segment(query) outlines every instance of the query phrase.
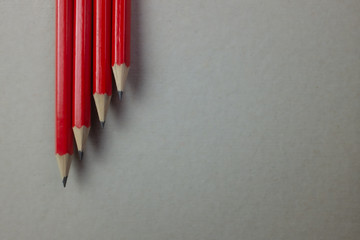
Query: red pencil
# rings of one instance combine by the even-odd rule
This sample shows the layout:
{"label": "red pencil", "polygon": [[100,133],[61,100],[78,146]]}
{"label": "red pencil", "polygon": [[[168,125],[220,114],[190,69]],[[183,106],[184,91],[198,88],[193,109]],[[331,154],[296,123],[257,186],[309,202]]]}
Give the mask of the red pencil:
{"label": "red pencil", "polygon": [[125,85],[130,65],[130,45],[131,7],[131,0],[113,0],[113,12],[112,41],[112,67],[114,74],[118,92],[119,93],[119,97],[121,100]]}
{"label": "red pencil", "polygon": [[92,29],[92,0],[75,0],[74,31],[74,66],[73,95],[73,116],[72,120],[75,139],[78,148],[80,159],[82,159],[85,143],[89,133],[90,128],[91,108],[91,57],[92,43],[91,39]]}
{"label": "red pencil", "polygon": [[102,127],[104,127],[106,116],[107,111],[111,99],[112,91],[112,82],[111,59],[111,1],[101,0],[94,0],[94,32],[93,61],[93,94],[100,122]]}
{"label": "red pencil", "polygon": [[72,70],[73,38],[73,0],[56,0],[56,78],[56,107],[56,115],[55,119],[56,131],[56,148],[55,153],[64,187],[65,187],[71,163],[71,155],[73,152],[73,139],[71,127],[71,102],[72,80]]}

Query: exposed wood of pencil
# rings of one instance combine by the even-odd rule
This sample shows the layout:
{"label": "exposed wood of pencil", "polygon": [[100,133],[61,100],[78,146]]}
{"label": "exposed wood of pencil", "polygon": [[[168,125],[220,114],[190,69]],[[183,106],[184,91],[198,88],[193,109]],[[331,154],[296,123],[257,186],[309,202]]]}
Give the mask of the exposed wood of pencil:
{"label": "exposed wood of pencil", "polygon": [[111,98],[111,96],[106,95],[108,94],[103,94],[93,93],[94,99],[98,113],[99,118],[100,122],[104,123],[106,118],[107,110],[108,110]]}
{"label": "exposed wood of pencil", "polygon": [[112,66],[118,92],[120,97],[125,88],[125,84],[127,77],[130,65],[130,39],[131,17],[131,0],[113,0],[113,10],[112,41]]}
{"label": "exposed wood of pencil", "polygon": [[83,152],[85,147],[85,143],[89,134],[90,128],[91,127],[87,127],[83,126],[81,128],[75,127],[73,127],[74,136],[75,138],[78,150],[79,151]]}
{"label": "exposed wood of pencil", "polygon": [[124,63],[120,65],[116,64],[112,67],[118,92],[123,92],[125,87],[125,84],[130,67],[127,67],[125,63]]}
{"label": "exposed wood of pencil", "polygon": [[56,92],[55,96],[56,100],[55,113],[56,111],[55,124],[56,129],[55,136],[56,145],[55,154],[59,167],[60,172],[63,179],[63,184],[65,185],[71,162],[71,158],[70,156],[73,152],[73,139],[71,126],[72,124],[72,106],[71,101],[72,85],[73,37],[73,0],[56,0],[56,61],[55,65],[56,79],[55,77],[56,85]]}
{"label": "exposed wood of pencil", "polygon": [[70,168],[71,162],[71,156],[70,154],[66,154],[62,155],[56,154],[56,157],[60,173],[61,177],[64,178],[68,176]]}

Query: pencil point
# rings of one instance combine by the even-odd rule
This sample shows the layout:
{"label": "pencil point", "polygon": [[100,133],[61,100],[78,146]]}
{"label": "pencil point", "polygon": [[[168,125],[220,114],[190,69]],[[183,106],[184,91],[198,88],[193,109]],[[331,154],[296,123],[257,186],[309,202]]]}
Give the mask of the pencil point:
{"label": "pencil point", "polygon": [[83,158],[83,151],[78,151],[79,155],[79,159],[82,160]]}
{"label": "pencil point", "polygon": [[122,100],[123,92],[124,91],[118,91],[119,100]]}
{"label": "pencil point", "polygon": [[89,134],[90,128],[91,127],[82,126],[79,128],[75,126],[73,127],[73,131],[75,139],[75,140],[77,147],[80,160],[82,159],[83,152],[85,148],[85,144]]}
{"label": "pencil point", "polygon": [[105,124],[105,121],[101,122],[100,121],[101,127],[102,128],[104,128]]}
{"label": "pencil point", "polygon": [[114,64],[112,67],[114,76],[117,89],[119,92],[124,90],[125,88],[125,83],[128,75],[129,67],[124,63],[119,65],[118,64]]}
{"label": "pencil point", "polygon": [[94,93],[93,95],[96,107],[98,113],[99,121],[105,123],[107,111],[109,107],[111,99],[111,94],[110,96],[105,93],[105,94]]}
{"label": "pencil point", "polygon": [[63,182],[64,189],[66,187],[67,179],[69,177],[65,176],[67,177],[64,177],[62,182]]}
{"label": "pencil point", "polygon": [[62,155],[56,154],[56,158],[57,160],[60,172],[60,174],[63,180],[64,188],[66,185],[66,183],[70,168],[71,162],[71,157],[69,153]]}

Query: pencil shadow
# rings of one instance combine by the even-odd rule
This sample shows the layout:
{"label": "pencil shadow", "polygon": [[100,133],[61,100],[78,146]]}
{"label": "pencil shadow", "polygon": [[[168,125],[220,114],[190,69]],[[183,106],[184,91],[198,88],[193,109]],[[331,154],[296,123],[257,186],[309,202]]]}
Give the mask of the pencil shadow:
{"label": "pencil shadow", "polygon": [[95,153],[97,153],[101,154],[102,144],[102,133],[103,129],[101,128],[95,103],[93,97],[91,99],[91,110],[92,108],[91,115],[91,128],[89,134],[88,141],[87,145],[90,145],[92,149],[93,148]]}
{"label": "pencil shadow", "polygon": [[76,174],[74,174],[77,181],[80,182],[84,181],[87,177],[86,176],[86,165],[84,164],[84,160],[80,160],[78,153],[78,151],[76,147],[74,147],[74,151],[72,165],[74,165],[74,168],[76,172]]}
{"label": "pencil shadow", "polygon": [[120,100],[119,101],[118,94],[116,87],[116,84],[114,78],[113,79],[112,83],[113,85],[112,92],[112,96],[110,104],[110,107],[109,107],[114,114],[117,121],[118,122],[114,123],[121,127],[124,127],[126,123],[125,119],[126,105],[126,93],[124,93],[123,98],[124,99]]}
{"label": "pencil shadow", "polygon": [[143,73],[142,68],[143,64],[142,53],[142,46],[141,42],[143,39],[143,31],[141,19],[141,16],[143,16],[142,8],[143,1],[132,1],[131,18],[131,65],[128,78],[127,83],[136,96],[136,98],[141,98],[141,94],[143,82]]}

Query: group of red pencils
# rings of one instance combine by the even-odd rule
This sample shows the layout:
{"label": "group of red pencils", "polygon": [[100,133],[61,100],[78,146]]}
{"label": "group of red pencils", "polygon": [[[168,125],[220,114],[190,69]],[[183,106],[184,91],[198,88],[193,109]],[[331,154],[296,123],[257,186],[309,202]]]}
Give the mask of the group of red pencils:
{"label": "group of red pencils", "polygon": [[56,156],[63,184],[65,188],[71,163],[71,156],[73,152],[73,139],[75,139],[80,158],[82,158],[84,148],[91,124],[91,95],[93,96],[100,123],[104,127],[107,110],[110,103],[112,92],[112,79],[114,74],[117,90],[121,100],[130,64],[130,24],[131,0],[56,0],[56,123]]}

